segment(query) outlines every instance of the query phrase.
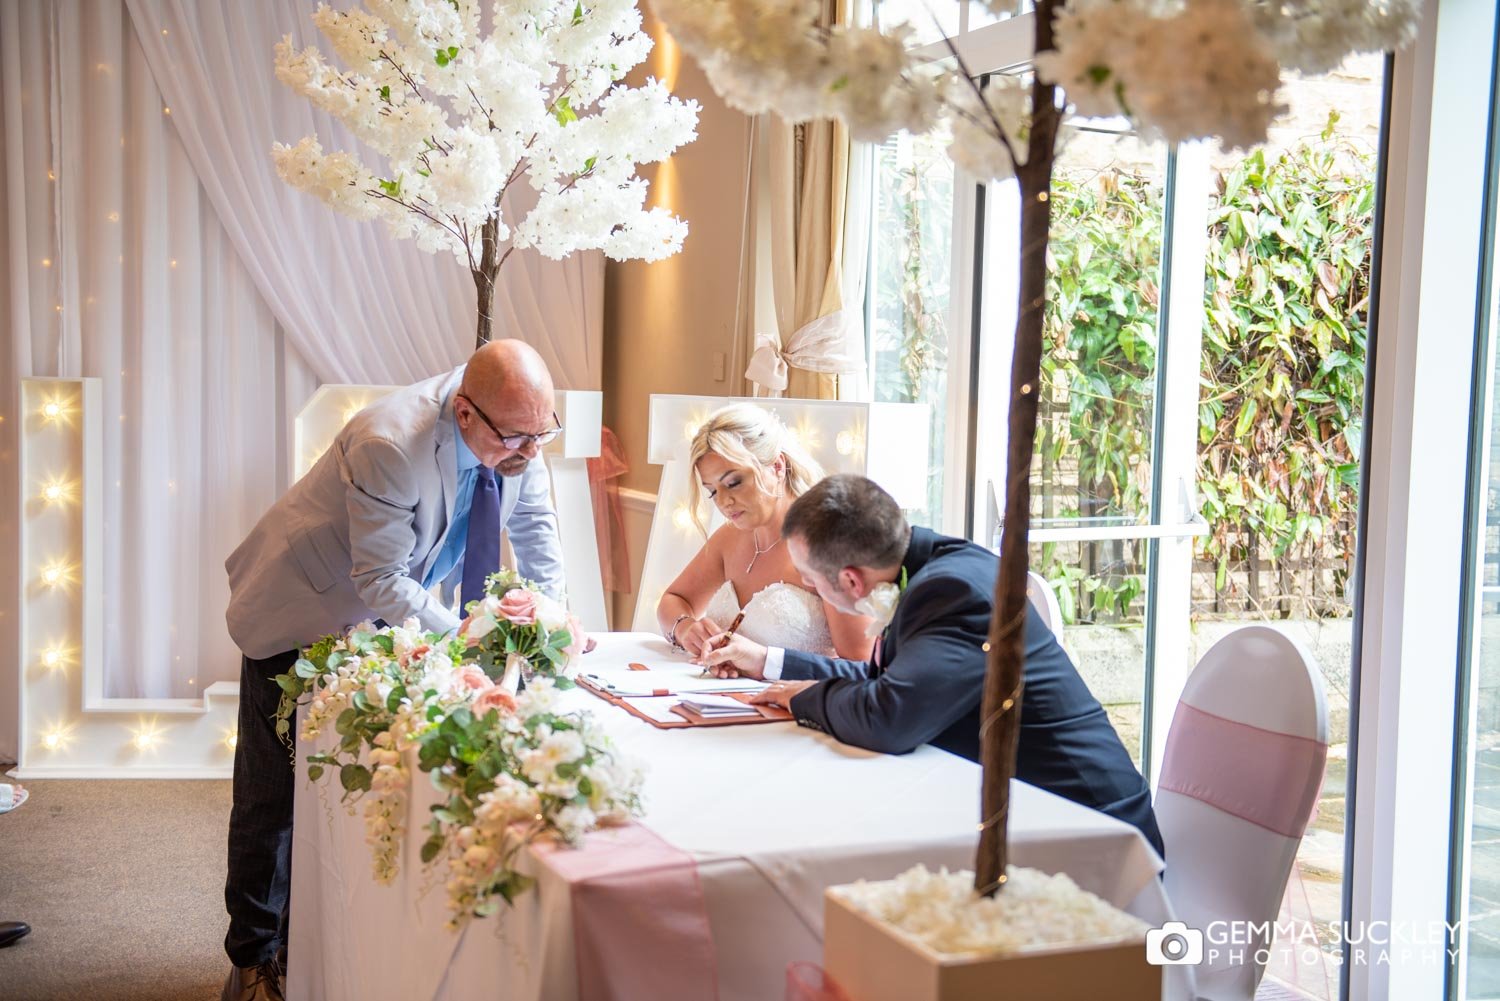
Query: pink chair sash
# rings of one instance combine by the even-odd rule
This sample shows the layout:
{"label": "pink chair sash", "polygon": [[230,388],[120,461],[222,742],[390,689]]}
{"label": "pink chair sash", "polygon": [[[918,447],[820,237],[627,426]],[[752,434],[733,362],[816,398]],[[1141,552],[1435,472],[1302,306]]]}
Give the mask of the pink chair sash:
{"label": "pink chair sash", "polygon": [[539,848],[537,857],[570,884],[579,1001],[628,1001],[647,997],[661,1001],[711,1001],[718,997],[715,952],[696,863],[690,856],[637,823],[590,833],[578,850]]}
{"label": "pink chair sash", "polygon": [[1208,713],[1179,701],[1168,738],[1159,788],[1193,798],[1271,831],[1292,838],[1302,837],[1321,785],[1327,746],[1313,739],[1268,730]]}

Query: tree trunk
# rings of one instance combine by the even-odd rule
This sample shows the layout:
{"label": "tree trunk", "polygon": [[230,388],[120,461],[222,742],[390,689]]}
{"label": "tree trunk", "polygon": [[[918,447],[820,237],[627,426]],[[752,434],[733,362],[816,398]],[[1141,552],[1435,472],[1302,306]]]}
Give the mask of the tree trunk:
{"label": "tree trunk", "polygon": [[[1012,365],[1004,528],[989,639],[989,653],[983,697],[981,726],[982,822],[976,861],[976,891],[991,896],[1004,885],[1008,851],[1007,830],[1010,784],[1015,772],[1024,669],[1029,513],[1029,475],[1034,446],[1042,349],[1047,246],[1050,221],[1050,186],[1059,118],[1054,86],[1034,79],[1032,93],[1032,125],[1025,165],[1018,170],[1021,204],[1020,299]],[[1037,0],[1035,11],[1037,53],[1052,48],[1052,18],[1061,0]]]}
{"label": "tree trunk", "polygon": [[496,276],[499,268],[497,239],[498,229],[498,216],[493,216],[485,222],[482,231],[482,256],[478,268],[470,271],[476,285],[477,299],[477,326],[476,349],[482,347],[492,339],[492,310]]}

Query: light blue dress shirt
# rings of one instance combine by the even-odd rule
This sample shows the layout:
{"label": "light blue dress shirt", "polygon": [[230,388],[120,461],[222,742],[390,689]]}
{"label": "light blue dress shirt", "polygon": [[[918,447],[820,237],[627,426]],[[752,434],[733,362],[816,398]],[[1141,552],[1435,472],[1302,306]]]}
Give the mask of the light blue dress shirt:
{"label": "light blue dress shirt", "polygon": [[454,415],[455,456],[457,491],[454,504],[452,521],[441,549],[423,581],[423,586],[429,588],[435,583],[446,579],[461,560],[466,548],[469,513],[478,469],[481,464],[464,440]]}

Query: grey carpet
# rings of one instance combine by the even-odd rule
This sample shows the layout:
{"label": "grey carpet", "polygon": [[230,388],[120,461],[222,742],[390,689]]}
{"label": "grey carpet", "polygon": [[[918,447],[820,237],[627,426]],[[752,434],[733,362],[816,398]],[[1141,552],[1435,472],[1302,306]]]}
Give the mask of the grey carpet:
{"label": "grey carpet", "polygon": [[14,1001],[215,1001],[228,965],[221,945],[227,926],[222,897],[230,790],[229,781],[54,780],[24,783],[32,794],[25,805],[0,817],[0,920],[23,920],[33,927],[30,936],[0,951],[0,998]]}

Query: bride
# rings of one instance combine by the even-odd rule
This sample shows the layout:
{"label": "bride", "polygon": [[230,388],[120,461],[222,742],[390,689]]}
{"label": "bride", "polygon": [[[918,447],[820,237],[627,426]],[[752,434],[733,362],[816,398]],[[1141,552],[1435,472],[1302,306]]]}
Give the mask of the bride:
{"label": "bride", "polygon": [[[691,444],[690,465],[704,492],[726,520],[670,586],[658,604],[657,617],[665,639],[698,658],[710,640],[728,628],[739,613],[745,614],[737,633],[760,644],[861,660],[869,658],[872,641],[864,635],[869,619],[841,613],[804,586],[782,542],[781,523],[790,503],[824,474],[772,413],[751,404],[732,404],[713,413],[697,431]],[[697,503],[691,513],[700,531],[704,531]]]}

